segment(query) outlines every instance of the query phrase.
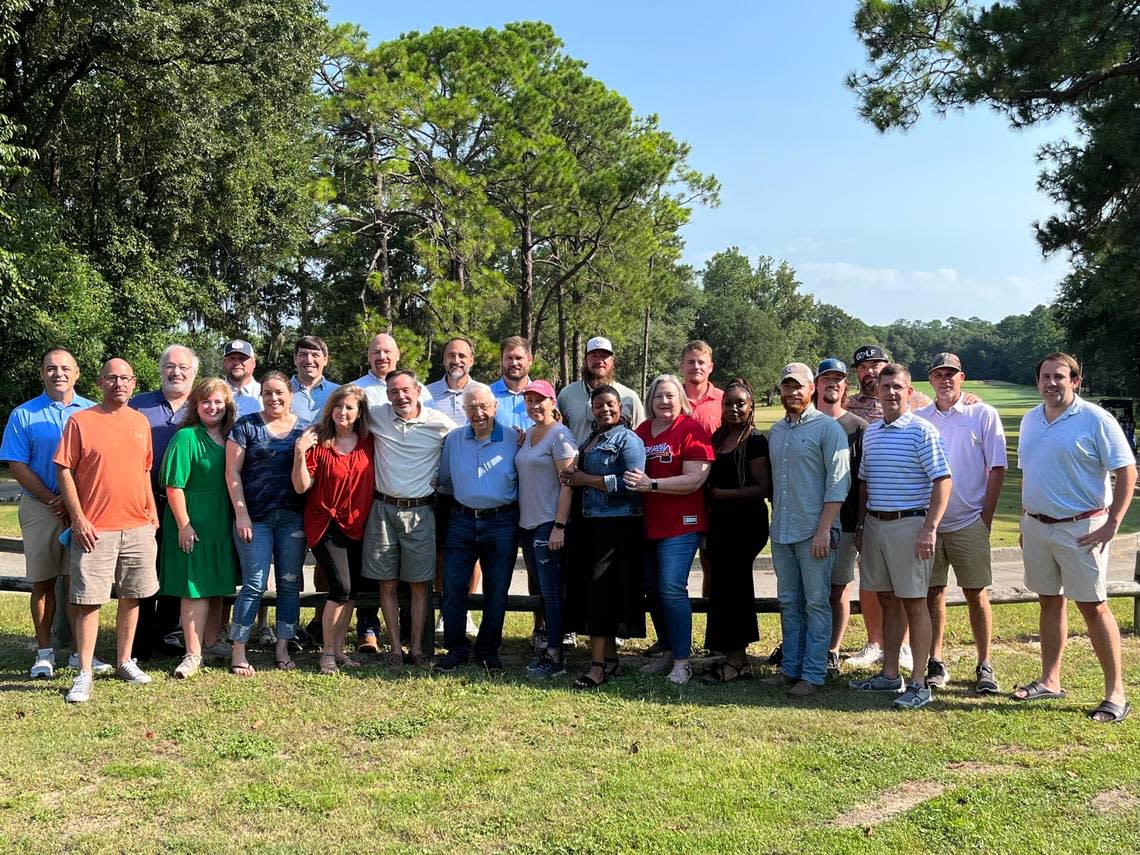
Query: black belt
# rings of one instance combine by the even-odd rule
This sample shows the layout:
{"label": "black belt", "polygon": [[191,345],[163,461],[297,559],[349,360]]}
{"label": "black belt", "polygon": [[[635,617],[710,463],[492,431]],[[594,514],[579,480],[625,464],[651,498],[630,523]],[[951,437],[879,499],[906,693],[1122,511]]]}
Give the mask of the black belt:
{"label": "black belt", "polygon": [[387,495],[379,491],[374,491],[374,499],[386,504],[390,505],[403,509],[422,507],[433,504],[434,499],[434,494],[430,494],[426,496],[418,498],[399,498]]}
{"label": "black belt", "polygon": [[484,519],[496,517],[518,511],[518,502],[516,501],[496,507],[485,509],[478,509],[472,508],[457,502],[455,506],[454,510],[463,512],[477,519]]}
{"label": "black belt", "polygon": [[1038,514],[1027,512],[1027,515],[1036,519],[1045,524],[1056,524],[1077,521],[1108,513],[1105,508],[1100,508],[1091,510],[1066,518],[1056,518],[1043,514]]}
{"label": "black belt", "polygon": [[923,508],[913,509],[895,511],[884,511],[868,510],[869,514],[882,521],[891,521],[904,518],[923,517],[927,516],[927,509]]}

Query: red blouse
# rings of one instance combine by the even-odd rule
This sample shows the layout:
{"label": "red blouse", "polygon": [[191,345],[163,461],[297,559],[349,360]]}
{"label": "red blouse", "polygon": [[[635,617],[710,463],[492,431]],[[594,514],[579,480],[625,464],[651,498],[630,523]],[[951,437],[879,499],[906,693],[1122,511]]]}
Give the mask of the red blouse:
{"label": "red blouse", "polygon": [[355,540],[362,540],[373,497],[374,485],[373,454],[373,437],[371,435],[359,440],[352,452],[343,454],[330,447],[319,445],[310,448],[306,455],[307,468],[314,481],[307,494],[304,515],[304,528],[308,545],[310,549],[321,541],[331,521],[335,520],[348,537]]}

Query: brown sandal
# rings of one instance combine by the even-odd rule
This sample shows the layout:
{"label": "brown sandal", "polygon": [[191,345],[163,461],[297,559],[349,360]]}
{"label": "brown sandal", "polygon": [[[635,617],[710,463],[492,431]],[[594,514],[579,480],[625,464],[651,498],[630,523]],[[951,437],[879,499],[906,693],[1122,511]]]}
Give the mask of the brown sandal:
{"label": "brown sandal", "polygon": [[745,663],[739,667],[726,661],[715,664],[701,679],[705,684],[721,684],[743,679],[750,679],[753,675],[751,663]]}
{"label": "brown sandal", "polygon": [[331,676],[339,673],[338,663],[333,653],[321,653],[319,660],[319,668],[321,674]]}

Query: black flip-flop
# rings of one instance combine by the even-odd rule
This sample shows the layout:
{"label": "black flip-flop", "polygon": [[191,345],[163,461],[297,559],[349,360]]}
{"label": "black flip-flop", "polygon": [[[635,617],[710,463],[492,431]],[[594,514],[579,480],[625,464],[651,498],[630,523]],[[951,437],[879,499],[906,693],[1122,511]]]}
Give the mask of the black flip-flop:
{"label": "black flip-flop", "polygon": [[[1057,691],[1050,690],[1046,687],[1037,679],[1023,686],[1015,687],[1014,692],[1009,695],[1011,699],[1018,702],[1026,702],[1055,699],[1064,699],[1067,695],[1066,691],[1062,689]],[[1023,697],[1016,694],[1017,690],[1022,690],[1026,693]]]}
{"label": "black flip-flop", "polygon": [[[1099,706],[1087,714],[1090,719],[1099,723],[1107,723],[1118,724],[1124,721],[1131,711],[1131,705],[1126,701],[1122,706],[1106,699],[1101,702]],[[1096,714],[1105,714],[1112,717],[1102,720],[1096,718]]]}

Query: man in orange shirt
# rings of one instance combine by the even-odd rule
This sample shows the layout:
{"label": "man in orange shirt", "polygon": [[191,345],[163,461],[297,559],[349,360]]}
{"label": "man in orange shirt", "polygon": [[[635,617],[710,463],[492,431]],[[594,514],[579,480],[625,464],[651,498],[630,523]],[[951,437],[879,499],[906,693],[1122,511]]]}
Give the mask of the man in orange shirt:
{"label": "man in orange shirt", "polygon": [[684,391],[692,410],[691,416],[703,425],[711,436],[721,424],[723,391],[712,384],[710,378],[714,368],[712,348],[704,340],[694,340],[687,343],[682,350],[679,367],[684,379]]}
{"label": "man in orange shirt", "polygon": [[144,415],[126,406],[136,386],[132,367],[122,359],[110,359],[103,365],[97,382],[102,393],[101,403],[73,415],[67,423],[53,461],[57,466],[60,494],[72,522],[70,532],[71,602],[77,606],[75,627],[80,669],[65,700],[72,703],[89,701],[92,684],[92,667],[100,606],[110,600],[113,583],[118,590],[116,675],[130,683],[144,684],[152,681],[130,657],[138,616],[138,600],[158,593],[155,530],[159,524],[149,473],[153,462],[151,428]]}

